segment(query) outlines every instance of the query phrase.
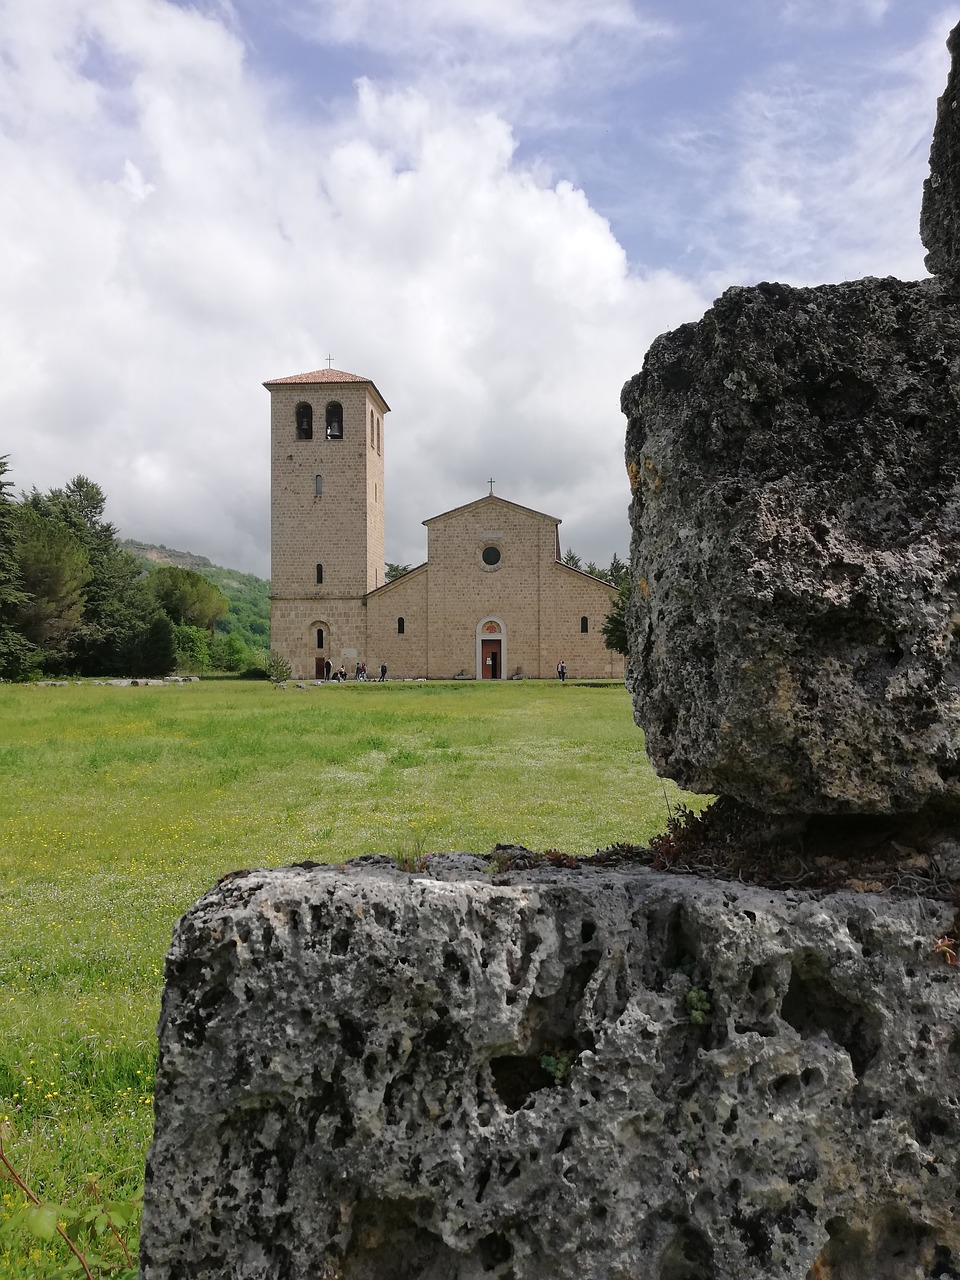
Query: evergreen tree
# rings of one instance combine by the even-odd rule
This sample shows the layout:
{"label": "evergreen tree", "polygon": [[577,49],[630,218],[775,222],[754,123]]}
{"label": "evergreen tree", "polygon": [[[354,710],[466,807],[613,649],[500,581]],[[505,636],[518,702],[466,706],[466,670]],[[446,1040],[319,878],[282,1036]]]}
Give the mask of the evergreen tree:
{"label": "evergreen tree", "polygon": [[35,647],[26,640],[19,626],[20,611],[29,603],[29,597],[22,587],[19,565],[16,553],[16,506],[8,492],[12,483],[4,478],[9,469],[8,456],[0,456],[0,679],[22,679],[34,668],[38,656]]}
{"label": "evergreen tree", "polygon": [[629,566],[619,557],[617,553],[614,553],[608,572],[609,579],[613,584],[619,588],[629,573]]}
{"label": "evergreen tree", "polygon": [[79,538],[58,520],[45,519],[32,505],[15,506],[16,554],[23,586],[31,598],[19,608],[19,627],[27,639],[43,652],[43,665],[47,670],[64,671],[71,668],[71,656],[82,627],[85,603],[85,588],[91,576],[88,552]]}
{"label": "evergreen tree", "polygon": [[140,641],[137,658],[130,670],[144,676],[155,677],[168,675],[173,671],[176,657],[175,635],[173,625],[165,614],[158,612],[150,621]]}
{"label": "evergreen tree", "polygon": [[628,578],[624,578],[620,585],[617,596],[614,600],[610,611],[601,625],[601,630],[606,647],[624,656],[629,655],[627,619],[630,595],[630,584]]}
{"label": "evergreen tree", "polygon": [[582,567],[581,559],[572,548],[569,548],[562,558],[562,562],[569,567],[580,570]]}
{"label": "evergreen tree", "polygon": [[603,581],[611,581],[609,574],[607,570],[598,566],[593,561],[589,561],[584,567],[583,571]]}
{"label": "evergreen tree", "polygon": [[205,578],[196,572],[175,566],[160,566],[149,575],[147,586],[160,607],[173,623],[212,631],[217,620],[228,613],[229,601],[225,594]]}
{"label": "evergreen tree", "polygon": [[84,476],[76,476],[62,489],[52,489],[44,495],[34,489],[23,501],[46,519],[59,523],[81,542],[88,554],[91,576],[85,590],[83,623],[76,641],[75,665],[82,674],[123,674],[135,668],[143,638],[156,612],[156,605],[143,584],[141,568],[135,558],[122,550],[117,544],[115,527],[103,518],[106,499],[101,487]]}

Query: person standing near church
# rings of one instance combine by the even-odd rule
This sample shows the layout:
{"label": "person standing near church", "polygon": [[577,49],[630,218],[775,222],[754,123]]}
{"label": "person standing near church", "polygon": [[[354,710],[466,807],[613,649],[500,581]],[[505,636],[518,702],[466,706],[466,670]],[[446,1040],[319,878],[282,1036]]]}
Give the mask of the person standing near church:
{"label": "person standing near church", "polygon": [[380,673],[378,682],[385,682],[387,673],[387,664],[384,662],[382,662],[380,668]]}
{"label": "person standing near church", "polygon": [[331,659],[327,658],[324,664],[324,677],[325,681],[329,682],[332,674],[332,663]]}
{"label": "person standing near church", "polygon": [[561,682],[565,682],[566,674],[566,667],[563,659],[561,658],[557,666],[557,675]]}

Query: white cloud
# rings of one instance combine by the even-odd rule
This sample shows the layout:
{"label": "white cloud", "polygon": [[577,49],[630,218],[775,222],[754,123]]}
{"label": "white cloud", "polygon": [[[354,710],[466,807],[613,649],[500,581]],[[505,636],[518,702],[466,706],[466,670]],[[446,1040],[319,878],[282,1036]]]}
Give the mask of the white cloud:
{"label": "white cloud", "polygon": [[584,105],[617,83],[630,80],[678,40],[679,26],[671,19],[653,16],[632,0],[507,0],[321,0],[303,0],[286,11],[286,18],[304,37],[320,45],[351,46],[382,57],[395,86],[417,87],[432,100],[491,107],[516,122],[527,118],[541,125],[574,122]]}
{"label": "white cloud", "polygon": [[829,28],[837,28],[864,20],[878,22],[890,11],[892,0],[785,0],[780,6],[780,15],[787,23],[798,26]]}
{"label": "white cloud", "polygon": [[924,275],[922,246],[916,229],[937,97],[944,85],[949,60],[943,45],[951,22],[946,14],[931,23],[923,40],[880,66],[847,58],[830,72],[796,64],[779,64],[754,86],[741,92],[727,118],[715,122],[713,132],[695,131],[673,138],[675,159],[699,174],[706,198],[692,235],[703,247],[712,244],[715,286],[764,278],[806,283],[890,274],[912,279]]}
{"label": "white cloud", "polygon": [[313,28],[326,40],[355,43],[406,53],[428,47],[448,37],[459,43],[464,37],[494,42],[499,46],[541,44],[565,45],[590,32],[604,32],[616,36],[654,33],[663,27],[645,18],[629,0],[597,0],[589,6],[578,0],[443,0],[308,0],[293,8],[299,22],[306,28]]}
{"label": "white cloud", "polygon": [[48,487],[82,471],[104,485],[110,517],[129,535],[205,553],[221,563],[267,572],[268,399],[260,381],[320,366],[329,348],[337,366],[372,377],[395,408],[388,422],[388,555],[394,560],[415,560],[424,546],[420,520],[483,493],[491,468],[501,495],[567,517],[563,532],[582,554],[606,558],[627,546],[619,389],[656,333],[700,313],[707,299],[668,271],[636,279],[608,226],[568,182],[552,186],[515,159],[512,131],[499,115],[439,105],[414,90],[388,94],[362,83],[352,116],[328,130],[282,121],[245,66],[241,40],[218,17],[157,0],[60,0],[56,22],[41,22],[30,0],[5,0],[0,42],[21,88],[0,98],[0,230],[5,288],[0,304],[0,416],[17,427],[0,450],[10,452],[15,483]]}

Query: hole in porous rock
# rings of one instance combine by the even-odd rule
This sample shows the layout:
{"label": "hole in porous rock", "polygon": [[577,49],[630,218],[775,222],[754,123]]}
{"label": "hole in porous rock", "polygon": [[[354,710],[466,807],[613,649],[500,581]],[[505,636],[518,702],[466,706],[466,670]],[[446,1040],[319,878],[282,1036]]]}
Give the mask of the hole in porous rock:
{"label": "hole in porous rock", "polygon": [[744,1214],[739,1208],[735,1208],[731,1214],[731,1222],[743,1239],[748,1255],[765,1264],[770,1262],[773,1239],[770,1229],[761,1213]]}
{"label": "hole in porous rock", "polygon": [[934,1137],[943,1137],[951,1133],[951,1123],[935,1102],[931,1101],[919,1107],[915,1108],[911,1115],[911,1124],[917,1141],[923,1146],[930,1146]]}
{"label": "hole in porous rock", "polygon": [[585,1048],[594,1049],[593,1037],[588,1033],[577,1036],[577,1029],[584,993],[601,960],[600,952],[584,952],[580,963],[566,970],[557,989],[548,995],[530,997],[526,1011],[526,1019],[532,1048],[544,1052],[548,1047],[560,1045],[565,1048],[575,1048],[577,1052]]}
{"label": "hole in porous rock", "polygon": [[797,1101],[802,1093],[800,1081],[796,1075],[786,1074],[777,1078],[773,1083],[771,1089],[777,1100],[784,1103]]}
{"label": "hole in porous rock", "polygon": [[533,1056],[502,1056],[491,1060],[490,1064],[495,1092],[510,1112],[519,1110],[534,1092],[555,1085],[554,1077],[540,1064],[539,1055]]}
{"label": "hole in porous rock", "polygon": [[437,1054],[449,1048],[451,1037],[451,1029],[448,1023],[440,1021],[423,1035],[423,1046],[433,1054]]}
{"label": "hole in porous rock", "polygon": [[662,1255],[657,1280],[714,1280],[713,1252],[709,1240],[697,1227],[689,1224],[680,1228]]}
{"label": "hole in porous rock", "polygon": [[347,927],[341,927],[330,936],[330,955],[345,955],[349,949],[351,938],[351,930]]}
{"label": "hole in porous rock", "polygon": [[650,923],[651,942],[657,941],[656,934],[660,933],[660,948],[651,947],[651,954],[660,954],[661,966],[651,985],[656,992],[662,990],[667,974],[679,970],[691,977],[698,955],[696,940],[682,907],[676,904],[664,919],[654,918]]}
{"label": "hole in porous rock", "polygon": [[828,1240],[810,1271],[807,1280],[821,1280],[826,1276],[831,1280],[899,1280],[920,1275],[937,1276],[931,1269],[938,1255],[943,1256],[944,1247],[938,1244],[929,1225],[911,1218],[900,1206],[889,1206],[881,1211],[869,1225],[853,1227],[840,1216],[826,1222]]}
{"label": "hole in porous rock", "polygon": [[339,1280],[407,1280],[420,1275],[453,1276],[460,1274],[462,1256],[416,1221],[421,1211],[426,1219],[430,1206],[386,1200],[360,1201],[354,1213],[350,1238],[338,1268],[333,1271]]}
{"label": "hole in porous rock", "polygon": [[463,987],[470,986],[470,971],[464,959],[452,949],[444,951],[443,965],[444,969],[451,972],[456,972],[459,985]]}
{"label": "hole in porous rock", "polygon": [[580,934],[582,943],[586,944],[590,942],[596,933],[596,924],[591,921],[584,920],[581,924]]}
{"label": "hole in porous rock", "polygon": [[810,952],[797,957],[792,968],[790,983],[781,1005],[781,1016],[806,1040],[823,1034],[849,1053],[854,1072],[861,1078],[879,1049],[881,1022],[875,1011],[841,993],[832,982],[826,965],[820,957]]}
{"label": "hole in porous rock", "polygon": [[960,1273],[955,1262],[952,1250],[945,1245],[937,1245],[935,1252],[933,1262],[928,1274],[930,1280],[960,1280]]}
{"label": "hole in porous rock", "polygon": [[356,1060],[362,1057],[364,1046],[364,1036],[361,1027],[351,1019],[347,1017],[341,1017],[339,1024],[339,1039],[345,1056]]}
{"label": "hole in porous rock", "polygon": [[575,1130],[572,1128],[568,1128],[564,1132],[556,1149],[557,1154],[561,1153],[570,1146],[575,1136]]}
{"label": "hole in porous rock", "polygon": [[508,1239],[500,1233],[493,1233],[478,1241],[476,1252],[478,1258],[485,1271],[491,1271],[502,1266],[510,1261],[513,1255],[513,1249]]}

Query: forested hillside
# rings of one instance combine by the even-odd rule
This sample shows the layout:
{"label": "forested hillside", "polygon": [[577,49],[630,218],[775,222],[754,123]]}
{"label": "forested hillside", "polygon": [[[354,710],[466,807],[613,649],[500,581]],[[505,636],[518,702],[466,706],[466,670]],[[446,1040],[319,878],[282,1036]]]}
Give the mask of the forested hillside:
{"label": "forested hillside", "polygon": [[35,488],[14,496],[8,457],[0,455],[0,680],[28,680],[42,676],[166,675],[175,670],[202,674],[216,671],[264,673],[269,642],[269,584],[251,575],[215,566],[208,559],[140,543],[120,542],[115,526],[105,518],[107,497],[97,483],[81,475],[43,493]]}
{"label": "forested hillside", "polygon": [[151,567],[166,565],[182,568],[199,574],[223,592],[229,600],[229,612],[215,623],[217,632],[236,636],[250,651],[269,648],[270,582],[253,575],[215,565],[206,557],[165,547],[127,539],[120,543],[121,547]]}

